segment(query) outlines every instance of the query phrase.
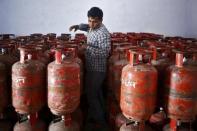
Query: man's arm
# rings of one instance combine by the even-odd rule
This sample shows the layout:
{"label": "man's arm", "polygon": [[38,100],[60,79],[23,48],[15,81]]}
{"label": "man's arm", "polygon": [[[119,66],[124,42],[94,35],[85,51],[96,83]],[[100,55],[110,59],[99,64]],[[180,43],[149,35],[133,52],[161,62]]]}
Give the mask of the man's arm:
{"label": "man's arm", "polygon": [[89,29],[89,28],[88,24],[80,24],[78,25],[74,25],[69,28],[69,32],[70,31],[74,30],[74,32],[78,30],[85,31],[87,32]]}
{"label": "man's arm", "polygon": [[85,32],[89,31],[89,25],[87,24],[79,24],[79,30],[83,31],[87,31]]}

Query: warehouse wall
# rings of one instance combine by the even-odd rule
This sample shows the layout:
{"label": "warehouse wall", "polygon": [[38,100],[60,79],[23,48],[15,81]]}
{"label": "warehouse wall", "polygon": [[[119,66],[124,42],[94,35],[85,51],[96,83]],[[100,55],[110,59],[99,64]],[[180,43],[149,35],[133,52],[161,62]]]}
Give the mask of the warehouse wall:
{"label": "warehouse wall", "polygon": [[[197,31],[196,22],[197,18],[194,12],[196,12],[197,9],[195,8],[197,4],[196,0],[0,0],[0,33],[14,33],[20,35],[24,34],[28,34],[38,32],[43,33],[54,32],[59,34],[63,32],[68,33],[68,27],[73,24],[83,23],[87,22],[87,18],[86,14],[89,8],[93,6],[98,6],[102,8],[104,12],[104,23],[108,28],[112,32],[118,31],[125,32],[148,32],[159,33],[167,35],[194,36],[196,36]],[[189,18],[192,21],[188,22]]]}
{"label": "warehouse wall", "polygon": [[196,16],[197,10],[197,0],[189,0],[187,10],[187,17],[188,25],[187,36],[193,37],[197,38],[197,14]]}

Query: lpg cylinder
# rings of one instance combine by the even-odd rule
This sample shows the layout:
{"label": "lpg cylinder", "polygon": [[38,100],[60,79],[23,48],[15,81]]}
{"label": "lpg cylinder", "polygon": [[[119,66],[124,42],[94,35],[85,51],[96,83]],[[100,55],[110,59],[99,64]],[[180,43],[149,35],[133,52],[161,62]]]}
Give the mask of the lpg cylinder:
{"label": "lpg cylinder", "polygon": [[69,41],[71,38],[71,34],[68,34],[62,33],[60,37],[61,40],[64,41]]}
{"label": "lpg cylinder", "polygon": [[84,117],[83,119],[83,113],[81,109],[79,108],[78,108],[71,114],[71,118],[79,124],[80,128],[84,127],[83,126],[83,121]]}
{"label": "lpg cylinder", "polygon": [[130,123],[131,121],[125,117],[122,113],[119,113],[116,117],[115,124],[116,122],[116,130],[118,131],[122,125],[126,123]]}
{"label": "lpg cylinder", "polygon": [[28,56],[30,57],[27,59],[25,59],[25,53],[27,49],[23,48],[19,48],[20,52],[20,61],[15,63],[12,67],[12,103],[15,108],[16,112],[20,113],[21,114],[29,114],[34,113],[38,111],[45,105],[46,99],[46,91],[45,87],[46,83],[45,84],[46,72],[46,67],[43,63],[36,60],[32,60],[30,53]]}
{"label": "lpg cylinder", "polygon": [[64,54],[66,58],[65,60],[62,60],[62,51],[60,50],[56,50],[55,57],[55,61],[50,63],[48,66],[48,105],[52,113],[56,115],[63,115],[71,113],[77,108],[80,102],[80,67],[73,57],[74,53],[73,51],[68,51]]}
{"label": "lpg cylinder", "polygon": [[107,104],[105,105],[107,105],[106,109],[107,107],[107,112],[109,112],[108,117],[109,120],[108,120],[111,127],[111,128],[115,130],[116,126],[115,120],[116,122],[116,117],[121,111],[119,105],[119,104],[116,100],[114,94],[112,92],[108,92],[107,99]]}
{"label": "lpg cylinder", "polygon": [[118,59],[118,51],[116,50],[116,46],[120,46],[119,42],[117,45],[117,42],[114,46],[114,43],[111,48],[111,54],[108,60],[108,67],[107,72],[108,70],[107,75],[107,85],[110,91],[111,89],[112,91],[112,82],[113,84],[112,80],[112,76],[113,72],[112,67],[113,63]]}
{"label": "lpg cylinder", "polygon": [[195,119],[195,115],[197,114],[196,109],[197,89],[197,79],[196,81],[197,75],[197,68],[196,66],[188,65],[183,65],[183,58],[185,54],[190,53],[186,51],[177,50],[173,50],[176,54],[176,64],[171,66],[167,69],[167,73],[166,90],[165,96],[166,94],[166,101],[168,117],[175,120],[184,121],[191,121]]}
{"label": "lpg cylinder", "polygon": [[51,122],[49,126],[49,131],[80,131],[80,128],[78,123],[74,121],[68,121],[64,118],[60,119],[58,121],[58,119]]}
{"label": "lpg cylinder", "polygon": [[33,126],[29,120],[28,120],[21,122],[17,122],[14,127],[14,130],[12,131],[47,131],[47,129],[46,125],[43,121],[39,120],[38,120]]}
{"label": "lpg cylinder", "polygon": [[[163,128],[163,131],[194,131],[194,130],[191,123],[182,123],[179,121],[180,122],[174,121],[176,123],[170,122],[170,124],[166,124]],[[173,129],[172,127],[175,126],[172,124],[176,124],[176,128]]]}
{"label": "lpg cylinder", "polygon": [[8,106],[8,89],[7,82],[7,78],[6,74],[7,76],[6,72],[7,73],[5,64],[4,64],[0,62],[0,94],[1,92],[0,97],[0,114],[3,113],[4,109]]}
{"label": "lpg cylinder", "polygon": [[122,71],[121,82],[121,93],[120,106],[124,116],[128,118],[138,122],[148,120],[148,119],[154,111],[155,107],[157,87],[157,71],[152,65],[148,64],[142,64],[144,63],[138,64],[134,64],[134,56],[139,55],[143,52],[139,51],[130,50],[129,53],[130,57],[129,64],[124,67]]}
{"label": "lpg cylinder", "polygon": [[192,56],[190,57],[192,58],[188,58],[184,64],[192,65],[193,66],[197,66],[197,47],[194,47],[190,49],[186,49],[193,52]]}
{"label": "lpg cylinder", "polygon": [[14,63],[18,61],[18,57],[17,59],[15,56],[14,57],[12,53],[14,49],[12,48],[14,48],[13,45],[9,44],[5,45],[0,45],[0,61],[6,65],[8,69],[8,72],[7,72],[9,76],[11,73],[11,68]]}
{"label": "lpg cylinder", "polygon": [[164,107],[164,87],[165,89],[164,84],[165,86],[164,81],[164,77],[163,77],[165,74],[166,68],[172,64],[170,61],[171,60],[167,57],[168,53],[167,55],[167,50],[170,50],[170,48],[165,47],[167,46],[161,45],[154,45],[154,46],[149,47],[153,49],[153,59],[151,60],[151,64],[157,69],[158,73],[158,81],[157,98],[157,107]]}
{"label": "lpg cylinder", "polygon": [[127,51],[129,50],[129,46],[128,48],[126,47],[127,48],[123,47],[120,47],[116,50],[118,50],[118,58],[114,63],[111,68],[112,68],[113,73],[112,74],[112,89],[115,95],[117,101],[120,102],[120,94],[121,78],[122,68],[126,65],[128,64],[127,55]]}
{"label": "lpg cylinder", "polygon": [[[126,123],[122,125],[119,131],[142,131],[140,129],[140,125],[137,123],[132,122],[130,123]],[[145,126],[143,131],[156,131],[154,130],[149,126],[147,125]]]}
{"label": "lpg cylinder", "polygon": [[11,69],[13,64],[18,61],[18,58],[16,57],[12,54],[13,50],[13,46],[9,44],[5,45],[6,44],[1,44],[0,47],[0,63],[1,61],[4,65],[5,63],[6,69],[6,71],[4,75],[7,77],[7,85],[8,97],[7,101],[8,99],[8,104],[11,104]]}
{"label": "lpg cylinder", "polygon": [[83,92],[83,87],[84,75],[84,71],[83,73],[84,69],[84,68],[82,60],[78,57],[78,52],[77,54],[78,50],[78,45],[73,43],[74,44],[67,44],[63,46],[65,47],[61,47],[63,50],[68,51],[69,50],[74,52],[74,58],[72,58],[76,61],[75,62],[79,64],[80,68],[80,88],[81,92],[80,92],[82,96]]}

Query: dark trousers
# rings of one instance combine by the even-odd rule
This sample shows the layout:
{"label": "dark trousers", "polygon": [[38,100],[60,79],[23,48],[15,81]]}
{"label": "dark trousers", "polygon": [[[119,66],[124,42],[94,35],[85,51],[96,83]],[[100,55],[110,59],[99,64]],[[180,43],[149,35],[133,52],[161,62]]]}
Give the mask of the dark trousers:
{"label": "dark trousers", "polygon": [[102,87],[105,77],[106,73],[104,72],[87,72],[85,82],[85,90],[87,98],[88,106],[88,114],[87,119],[89,120],[93,120],[99,123],[106,123],[105,114],[105,102],[104,100]]}

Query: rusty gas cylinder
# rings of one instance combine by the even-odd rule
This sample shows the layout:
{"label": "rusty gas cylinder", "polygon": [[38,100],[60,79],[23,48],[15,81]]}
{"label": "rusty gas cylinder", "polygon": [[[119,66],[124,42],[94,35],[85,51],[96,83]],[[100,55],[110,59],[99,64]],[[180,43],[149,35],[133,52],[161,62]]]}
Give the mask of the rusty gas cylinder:
{"label": "rusty gas cylinder", "polygon": [[116,122],[116,117],[121,111],[119,105],[119,104],[116,100],[114,94],[111,92],[109,92],[107,96],[107,105],[106,103],[107,107],[107,112],[109,112],[109,123],[111,127],[111,128],[115,130],[116,125],[115,120]]}
{"label": "rusty gas cylinder", "polygon": [[76,33],[75,35],[75,39],[82,41],[85,41],[87,39],[84,33]]}
{"label": "rusty gas cylinder", "polygon": [[55,57],[55,61],[50,63],[48,66],[48,105],[52,113],[56,115],[64,115],[70,113],[72,113],[78,106],[80,102],[80,67],[78,63],[74,60],[73,55],[73,51],[68,51],[63,53],[66,58],[65,60],[62,60],[62,51],[60,50],[56,50]]}
{"label": "rusty gas cylinder", "polygon": [[111,50],[109,60],[108,58],[108,62],[107,69],[108,67],[107,72],[107,85],[110,91],[111,89],[112,91],[112,84],[113,84],[112,80],[112,76],[113,72],[112,67],[113,63],[118,59],[118,51],[115,49],[121,45],[118,43],[112,44],[111,42]]}
{"label": "rusty gas cylinder", "polygon": [[176,126],[176,129],[172,129],[171,126],[171,122],[170,124],[166,124],[163,128],[163,131],[194,131],[193,127],[192,129],[192,124],[190,123],[185,124],[187,123],[180,123],[178,122]]}
{"label": "rusty gas cylinder", "polygon": [[195,119],[195,115],[197,114],[196,109],[197,89],[197,79],[196,81],[197,75],[197,67],[195,66],[187,65],[183,65],[183,58],[185,54],[189,53],[189,52],[177,50],[173,50],[176,54],[176,64],[171,66],[167,69],[166,83],[166,94],[165,92],[166,98],[166,103],[167,107],[168,117],[175,120],[184,121],[190,121]]}
{"label": "rusty gas cylinder", "polygon": [[[119,99],[120,91],[119,93],[120,87],[116,90],[117,89],[113,86],[120,86],[120,79],[121,73],[123,66],[124,66],[128,63],[127,61],[127,57],[126,59],[128,49],[135,48],[137,47],[135,46],[133,46],[129,43],[113,43],[112,46],[112,50],[111,55],[108,61],[108,68],[107,79],[108,83],[107,84],[110,90],[114,91],[115,88],[115,92],[118,92],[116,93],[115,93],[118,100],[119,101],[120,97]],[[114,83],[115,79],[117,81],[118,85]],[[118,72],[115,74],[113,73]]]}
{"label": "rusty gas cylinder", "polygon": [[158,79],[157,96],[157,107],[164,107],[164,87],[165,89],[164,84],[165,86],[164,82],[164,79],[166,68],[171,65],[172,65],[172,61],[171,63],[170,60],[167,56],[168,56],[167,51],[171,49],[166,47],[167,46],[161,45],[154,45],[154,46],[149,47],[153,49],[153,59],[151,60],[151,64],[157,69],[158,73]]}
{"label": "rusty gas cylinder", "polygon": [[38,120],[33,126],[29,120],[28,120],[21,122],[17,122],[14,127],[14,130],[12,131],[47,131],[47,129],[46,125],[43,121],[39,120]]}
{"label": "rusty gas cylinder", "polygon": [[57,119],[52,121],[49,126],[49,131],[80,131],[80,128],[78,123],[72,120],[73,121],[69,120],[67,119],[69,118],[62,117],[61,119]]}
{"label": "rusty gas cylinder", "polygon": [[44,50],[42,48],[37,45],[37,47],[35,47],[36,52],[37,50],[38,60],[42,62],[46,65],[48,65],[50,62],[50,58],[44,55],[43,51],[44,53]]}
{"label": "rusty gas cylinder", "polygon": [[2,39],[5,40],[9,40],[15,38],[15,34],[2,34]]}
{"label": "rusty gas cylinder", "polygon": [[48,40],[52,41],[50,40],[55,40],[56,38],[56,33],[49,33],[45,36],[49,39]]}
{"label": "rusty gas cylinder", "polygon": [[20,113],[21,114],[27,114],[34,113],[40,110],[46,103],[46,88],[45,90],[46,82],[45,84],[46,78],[46,67],[43,63],[36,60],[32,60],[30,53],[28,59],[25,59],[25,51],[28,49],[23,48],[19,48],[20,52],[20,61],[15,63],[12,67],[12,103],[15,108],[16,112]]}
{"label": "rusty gas cylinder", "polygon": [[73,60],[77,63],[79,64],[80,68],[80,88],[81,92],[80,92],[82,96],[83,92],[83,83],[84,79],[83,81],[84,77],[84,68],[82,60],[78,57],[78,52],[77,54],[78,50],[78,45],[73,43],[74,44],[67,44],[60,48],[63,49],[65,51],[69,51],[69,50],[74,52],[74,56]]}
{"label": "rusty gas cylinder", "polygon": [[5,64],[4,64],[0,62],[0,93],[1,91],[0,98],[0,114],[3,113],[4,109],[7,107],[9,102],[8,101],[8,94],[9,90],[8,92],[7,79],[7,73]]}
{"label": "rusty gas cylinder", "polygon": [[122,71],[121,82],[121,93],[120,106],[123,113],[128,119],[132,119],[135,121],[143,121],[147,120],[154,111],[155,107],[157,87],[157,71],[152,65],[148,64],[142,64],[144,63],[138,64],[134,64],[134,56],[141,54],[141,52],[137,51],[133,51],[131,50],[129,51],[130,55],[130,63],[124,67]]}
{"label": "rusty gas cylinder", "polygon": [[197,66],[197,47],[193,47],[195,48],[187,49],[187,51],[189,51],[193,52],[191,58],[187,58],[185,63],[183,64],[187,65],[185,64],[193,66]]}
{"label": "rusty gas cylinder", "polygon": [[131,121],[125,117],[122,113],[119,113],[116,117],[115,124],[116,122],[116,127],[117,131],[119,130],[122,125],[126,123],[130,123]]}
{"label": "rusty gas cylinder", "polygon": [[126,123],[121,126],[119,131],[148,131],[154,131],[151,127],[147,125],[144,127],[143,126],[143,130],[142,129],[140,126],[142,126],[138,123],[130,122],[131,123]]}
{"label": "rusty gas cylinder", "polygon": [[63,41],[69,41],[71,38],[71,34],[61,33],[60,39]]}
{"label": "rusty gas cylinder", "polygon": [[9,72],[11,72],[11,68],[14,63],[18,61],[18,57],[17,59],[13,54],[13,52],[14,48],[12,44],[7,44],[9,45],[0,45],[0,61],[6,65],[8,69],[8,74],[12,74]]}
{"label": "rusty gas cylinder", "polygon": [[32,33],[34,34],[30,34],[30,37],[33,41],[33,39],[37,39],[40,38],[40,40],[43,36],[43,34],[39,33]]}
{"label": "rusty gas cylinder", "polygon": [[113,72],[112,75],[112,91],[113,91],[118,102],[120,102],[120,92],[121,82],[121,78],[122,68],[126,65],[128,64],[127,55],[127,51],[128,51],[130,47],[126,48],[128,47],[124,48],[126,47],[121,47],[117,49],[118,51],[118,59],[113,63],[112,68],[111,66]]}
{"label": "rusty gas cylinder", "polygon": [[42,45],[31,43],[32,44],[28,44],[24,46],[21,46],[21,47],[26,49],[25,54],[25,58],[27,58],[27,55],[30,54],[32,55],[32,59],[37,60],[45,64],[45,65],[49,65],[48,64],[50,61],[48,56],[47,58],[46,54],[45,56],[43,52],[44,52],[44,47],[42,47]]}
{"label": "rusty gas cylinder", "polygon": [[155,124],[159,124],[157,125],[161,124],[159,125],[163,124],[166,118],[166,115],[163,109],[164,108],[160,108],[160,110],[159,111],[154,113],[155,114],[152,114],[149,120],[150,123]]}
{"label": "rusty gas cylinder", "polygon": [[72,120],[76,121],[79,125],[81,129],[82,127],[83,129],[83,113],[81,109],[79,108],[77,108],[71,115]]}

